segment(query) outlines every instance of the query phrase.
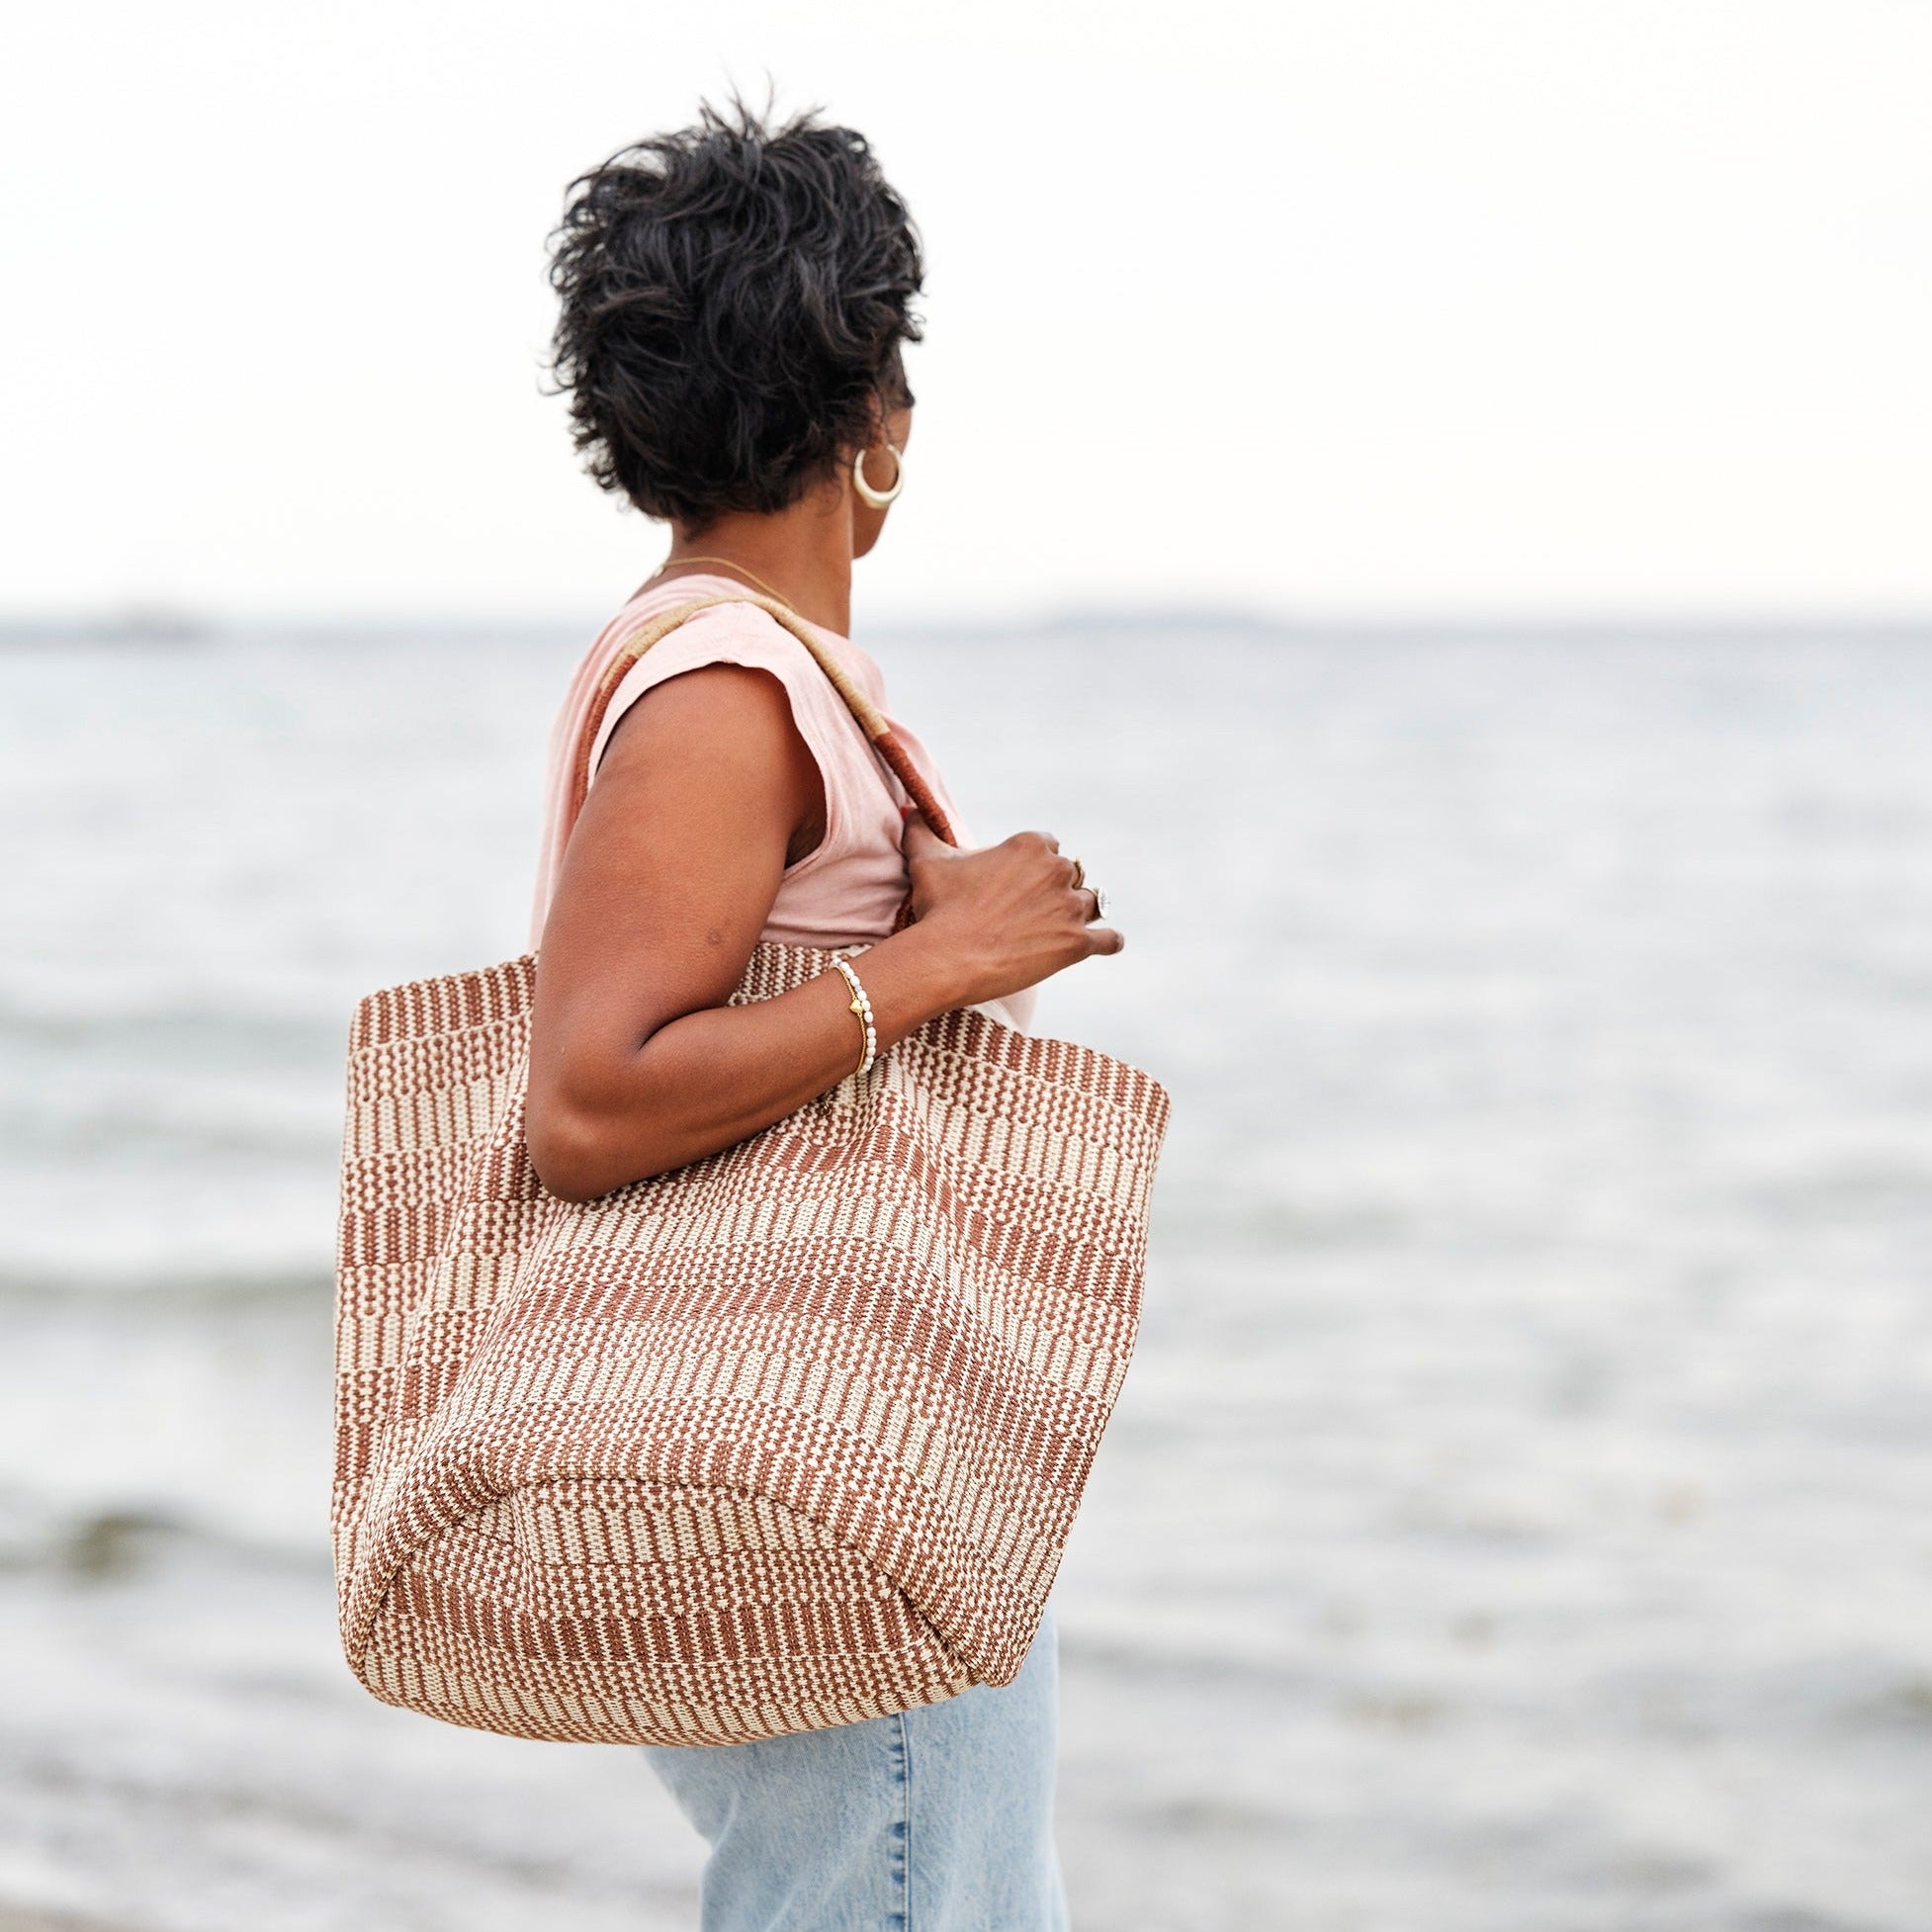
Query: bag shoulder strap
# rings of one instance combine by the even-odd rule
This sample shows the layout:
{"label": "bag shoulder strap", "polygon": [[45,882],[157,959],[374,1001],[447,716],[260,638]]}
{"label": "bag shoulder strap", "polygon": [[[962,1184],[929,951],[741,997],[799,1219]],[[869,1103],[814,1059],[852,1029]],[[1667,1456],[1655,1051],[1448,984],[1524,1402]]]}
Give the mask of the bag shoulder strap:
{"label": "bag shoulder strap", "polygon": [[896,777],[934,833],[947,844],[959,843],[948,817],[879,708],[863,693],[810,626],[786,604],[763,596],[715,594],[695,599],[646,620],[625,637],[600,679],[572,754],[570,820],[573,824],[589,792],[591,751],[616,691],[637,661],[665,636],[705,609],[732,604],[748,604],[766,612],[801,643],[831,682],[886,767]]}

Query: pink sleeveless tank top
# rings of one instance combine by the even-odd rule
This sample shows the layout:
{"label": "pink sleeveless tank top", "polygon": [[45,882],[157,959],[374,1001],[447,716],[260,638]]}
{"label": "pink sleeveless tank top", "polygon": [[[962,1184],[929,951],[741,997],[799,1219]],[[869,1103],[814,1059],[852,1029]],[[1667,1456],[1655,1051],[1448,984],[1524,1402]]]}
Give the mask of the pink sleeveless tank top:
{"label": "pink sleeveless tank top", "polygon": [[[900,842],[906,794],[883,764],[825,673],[795,637],[755,606],[737,604],[707,609],[671,632],[644,655],[619,684],[591,748],[592,779],[610,734],[629,707],[665,679],[714,663],[728,662],[770,672],[787,692],[794,723],[819,767],[826,801],[826,833],[814,850],[786,869],[760,938],[768,941],[831,948],[873,943],[890,935],[909,884]],[[650,617],[701,596],[746,592],[735,578],[705,573],[650,586],[624,606],[599,635],[579,664],[551,734],[546,805],[530,944],[538,945],[569,838],[571,755],[602,676],[625,637]],[[889,712],[880,668],[862,649],[835,632],[813,628],[861,690],[888,715],[896,735],[947,813],[962,843],[970,837],[929,756],[917,737]],[[1022,1031],[1031,1020],[1035,995],[1030,989],[983,1008],[992,1016]]]}

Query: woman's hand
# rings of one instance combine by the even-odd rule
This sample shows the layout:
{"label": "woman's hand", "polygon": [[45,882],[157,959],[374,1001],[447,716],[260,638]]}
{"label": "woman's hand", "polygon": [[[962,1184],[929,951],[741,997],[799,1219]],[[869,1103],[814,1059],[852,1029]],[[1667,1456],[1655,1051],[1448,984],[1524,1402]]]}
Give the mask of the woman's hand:
{"label": "woman's hand", "polygon": [[991,847],[963,850],[942,842],[916,814],[907,821],[904,838],[918,930],[928,944],[943,947],[957,974],[957,1005],[971,1005],[1016,993],[1089,956],[1120,952],[1125,941],[1117,929],[1097,923],[1098,897],[1089,886],[1075,886],[1076,862],[1060,853],[1057,839],[1040,832],[1021,832]]}
{"label": "woman's hand", "polygon": [[[634,705],[618,726],[571,838],[539,952],[532,1022],[526,1130],[534,1168],[551,1191],[578,1201],[734,1145],[835,1086],[854,1070],[862,1040],[843,978],[831,971],[777,998],[735,1009],[728,1003],[769,914],[790,854],[824,834],[823,782],[777,679],[757,670],[717,663],[665,681]],[[857,957],[882,1053],[936,1014],[1015,991],[1096,952],[1118,951],[1120,935],[1094,923],[1095,894],[1071,887],[1075,869],[1046,835],[1024,833],[983,851],[956,852],[920,822],[905,836],[919,920]]]}

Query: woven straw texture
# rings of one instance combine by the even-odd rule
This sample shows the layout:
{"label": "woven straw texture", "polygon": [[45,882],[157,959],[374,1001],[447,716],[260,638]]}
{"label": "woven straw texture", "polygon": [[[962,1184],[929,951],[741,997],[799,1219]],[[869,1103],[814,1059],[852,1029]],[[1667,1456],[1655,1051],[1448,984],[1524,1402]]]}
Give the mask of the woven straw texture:
{"label": "woven straw texture", "polygon": [[[1169,1103],[1145,1074],[1075,1044],[1020,1035],[974,1011],[944,1014],[823,1098],[737,1147],[582,1205],[556,1200],[534,1179],[522,1129],[532,956],[490,969],[382,991],[361,1004],[352,1030],[339,1248],[334,1533],[342,1638],[352,1668],[377,1697],[452,1721],[533,1738],[633,1743],[727,1743],[862,1719],[1013,1678],[1034,1634],[1138,1326],[1148,1196]],[[828,968],[831,953],[759,945],[735,1000],[769,999]]]}

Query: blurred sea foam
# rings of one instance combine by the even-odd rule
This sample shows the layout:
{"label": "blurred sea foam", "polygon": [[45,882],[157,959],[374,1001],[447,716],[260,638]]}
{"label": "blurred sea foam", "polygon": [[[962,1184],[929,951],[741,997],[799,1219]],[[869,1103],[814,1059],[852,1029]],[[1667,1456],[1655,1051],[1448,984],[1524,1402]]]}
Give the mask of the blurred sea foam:
{"label": "blurred sea foam", "polygon": [[[1045,825],[1111,890],[1130,949],[1049,988],[1040,1022],[1148,1065],[1176,1095],[1143,1344],[1060,1585],[1066,1687],[1063,1844],[1084,1932],[1922,1932],[1932,1921],[1932,638],[1273,634],[1096,624],[1020,636],[910,636],[873,645],[982,836]],[[449,1731],[367,1701],[336,1657],[325,1553],[329,1259],[344,1019],[362,991],[522,949],[543,739],[578,638],[398,634],[34,643],[0,650],[0,832],[8,936],[0,987],[0,1924],[164,1932],[665,1927],[692,1922],[696,1845],[635,1758]]]}

